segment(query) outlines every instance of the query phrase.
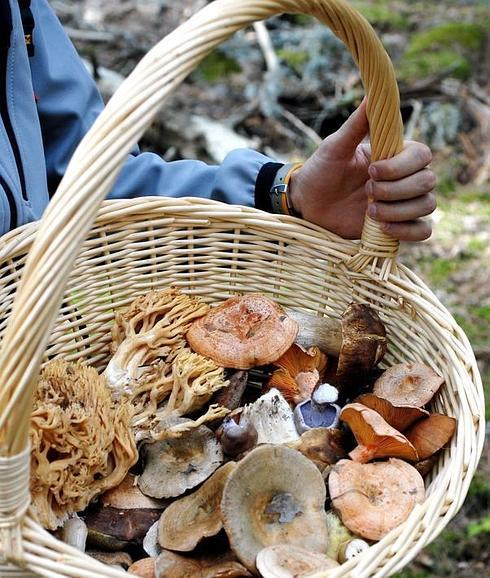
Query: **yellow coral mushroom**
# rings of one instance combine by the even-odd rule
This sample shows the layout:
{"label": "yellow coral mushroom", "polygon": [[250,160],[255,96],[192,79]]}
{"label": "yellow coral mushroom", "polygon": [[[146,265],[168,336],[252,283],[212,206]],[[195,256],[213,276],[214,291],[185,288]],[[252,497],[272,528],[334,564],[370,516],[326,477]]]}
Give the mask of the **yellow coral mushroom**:
{"label": "yellow coral mushroom", "polygon": [[148,417],[153,415],[159,404],[171,394],[173,385],[172,364],[177,355],[187,344],[184,336],[193,320],[202,316],[208,311],[209,307],[197,297],[189,296],[172,287],[161,291],[152,291],[136,298],[126,311],[116,313],[115,321],[112,331],[112,357],[104,372],[106,382],[116,398],[126,394],[130,399],[135,409],[134,426],[145,429]]}
{"label": "yellow coral mushroom", "polygon": [[33,505],[42,524],[49,529],[54,529],[61,525],[70,513],[82,511],[94,497],[108,489],[116,486],[123,480],[131,466],[135,464],[138,458],[135,442],[130,427],[132,408],[127,401],[114,401],[102,378],[94,368],[59,360],[55,360],[46,365],[41,373],[35,395],[30,429],[31,453],[31,490]]}

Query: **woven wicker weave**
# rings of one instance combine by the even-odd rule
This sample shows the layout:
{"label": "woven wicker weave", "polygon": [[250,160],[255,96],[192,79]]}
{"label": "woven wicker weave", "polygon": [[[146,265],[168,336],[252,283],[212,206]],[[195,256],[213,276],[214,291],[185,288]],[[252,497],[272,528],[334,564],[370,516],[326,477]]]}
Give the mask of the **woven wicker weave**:
{"label": "woven wicker weave", "polygon": [[119,90],[77,150],[56,195],[42,221],[11,232],[0,241],[0,329],[3,335],[0,363],[0,576],[87,577],[124,577],[126,572],[107,567],[58,541],[38,525],[29,510],[28,437],[32,390],[42,361],[53,354],[70,360],[85,358],[101,370],[107,362],[110,329],[115,309],[126,305],[137,295],[173,284],[213,302],[238,292],[265,291],[284,305],[338,317],[352,299],[370,302],[387,325],[390,347],[386,363],[416,359],[440,371],[447,381],[432,407],[457,418],[457,432],[430,476],[426,501],[413,511],[408,520],[356,559],[327,574],[331,576],[385,576],[400,569],[443,530],[462,504],[481,453],[484,434],[482,387],[474,356],[466,336],[433,294],[411,271],[395,262],[397,244],[380,232],[375,222],[367,219],[361,244],[348,241],[298,219],[265,214],[257,210],[201,200],[153,198],[102,203],[131,147],[138,140],[163,100],[209,51],[239,28],[281,12],[313,14],[349,46],[366,87],[374,159],[389,158],[402,148],[402,133],[397,88],[391,63],[368,23],[341,0],[219,0],[212,3],[156,46],[143,60]]}

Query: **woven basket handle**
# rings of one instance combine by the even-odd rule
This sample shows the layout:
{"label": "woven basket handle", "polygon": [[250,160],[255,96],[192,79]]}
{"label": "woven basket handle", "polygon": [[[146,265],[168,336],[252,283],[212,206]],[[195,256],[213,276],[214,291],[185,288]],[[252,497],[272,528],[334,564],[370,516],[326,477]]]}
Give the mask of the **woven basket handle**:
{"label": "woven basket handle", "polygon": [[[35,243],[30,251],[0,354],[0,456],[18,455],[27,445],[32,391],[52,325],[57,315],[68,276],[82,243],[94,220],[99,206],[113,184],[132,146],[138,141],[163,101],[210,51],[238,30],[254,22],[284,12],[310,14],[326,24],[349,48],[359,68],[368,96],[367,114],[369,118],[373,160],[389,158],[402,149],[402,127],[397,86],[391,62],[375,33],[365,19],[342,0],[217,0],[207,6],[157,45],[146,55],[112,98],[74,154],[64,177],[41,222]],[[397,243],[382,233],[374,221],[367,219],[359,252],[347,266],[358,271],[373,263],[392,262],[397,250]]]}

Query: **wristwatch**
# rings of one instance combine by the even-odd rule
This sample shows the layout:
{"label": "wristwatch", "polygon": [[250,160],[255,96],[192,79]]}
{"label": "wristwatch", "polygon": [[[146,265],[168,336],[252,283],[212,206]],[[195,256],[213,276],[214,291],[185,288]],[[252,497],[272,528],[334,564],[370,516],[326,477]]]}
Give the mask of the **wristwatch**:
{"label": "wristwatch", "polygon": [[289,187],[289,182],[292,174],[297,170],[303,166],[303,163],[287,163],[278,169],[269,192],[272,212],[278,214],[284,214],[299,217],[302,215],[296,211],[293,206],[290,198]]}

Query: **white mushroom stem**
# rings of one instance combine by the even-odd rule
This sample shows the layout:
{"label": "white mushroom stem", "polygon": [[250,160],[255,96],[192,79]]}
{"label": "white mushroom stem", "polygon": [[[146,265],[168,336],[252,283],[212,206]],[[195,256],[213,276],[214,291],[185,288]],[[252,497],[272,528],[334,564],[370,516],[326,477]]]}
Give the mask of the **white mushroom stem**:
{"label": "white mushroom stem", "polygon": [[257,444],[269,443],[270,444],[283,444],[298,440],[300,437],[296,429],[292,410],[283,396],[277,389],[273,388],[258,399],[252,404],[245,406],[242,412],[242,417],[247,417],[256,429],[258,435]]}
{"label": "white mushroom stem", "polygon": [[82,552],[85,552],[88,533],[87,527],[84,521],[75,513],[73,516],[66,520],[63,526],[62,533],[62,541],[69,545],[74,547]]}

